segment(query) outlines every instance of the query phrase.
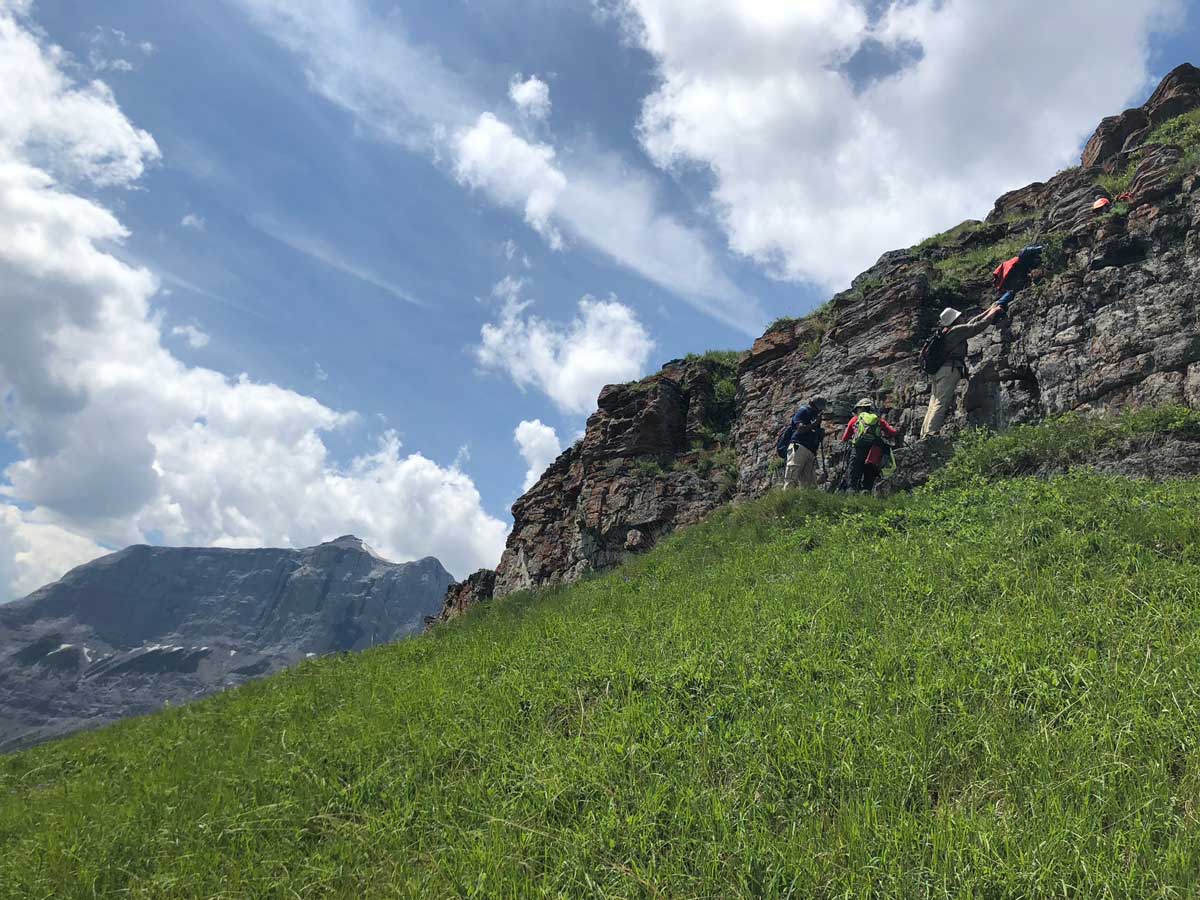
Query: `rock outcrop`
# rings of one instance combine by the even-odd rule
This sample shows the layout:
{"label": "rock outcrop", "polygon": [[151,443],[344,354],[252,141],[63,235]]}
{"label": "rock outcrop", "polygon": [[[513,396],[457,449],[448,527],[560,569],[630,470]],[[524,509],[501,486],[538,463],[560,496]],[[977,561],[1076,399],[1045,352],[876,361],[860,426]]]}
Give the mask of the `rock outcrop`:
{"label": "rock outcrop", "polygon": [[471,608],[492,598],[494,594],[496,575],[494,570],[482,569],[469,576],[464,582],[452,583],[446,591],[440,615],[436,617],[430,617],[430,622],[449,621],[459,617]]}
{"label": "rock outcrop", "polygon": [[451,577],[435,558],[399,565],[383,560],[358,538],[348,536],[305,550],[260,549],[248,550],[131,547],[80,567],[24,599],[0,607],[0,751],[8,751],[80,729],[176,704],[270,673],[310,656],[362,649],[418,632],[426,616],[436,613]]}
{"label": "rock outcrop", "polygon": [[[1087,145],[1082,166],[1003,195],[984,221],[970,221],[906,250],[889,252],[815,314],[774,324],[737,362],[733,407],[720,409],[719,440],[693,443],[714,433],[708,424],[713,370],[676,362],[642,383],[605,388],[582,443],[565,452],[514,508],[515,525],[496,575],[495,595],[574,579],[615,564],[730,499],[755,497],[780,481],[773,437],[797,404],[817,393],[833,400],[826,427],[840,430],[860,397],[871,397],[909,445],[916,441],[931,385],[914,364],[921,343],[946,305],[974,314],[992,303],[991,269],[1029,242],[1046,244],[1043,266],[1012,307],[1011,316],[969,342],[969,369],[941,437],[897,454],[905,469],[882,485],[882,491],[914,488],[949,457],[953,435],[970,425],[998,429],[1074,410],[1104,412],[1165,403],[1200,404],[1200,174],[1185,148],[1148,142],[1158,125],[1200,106],[1200,70],[1187,64],[1171,72],[1144,106],[1104,121]],[[1129,180],[1121,202],[1098,214],[1092,207],[1097,196],[1109,196],[1099,179],[1114,173]],[[1176,471],[1180,466],[1159,453],[1143,457],[1155,471]],[[701,468],[715,449],[721,465]],[[832,469],[833,434],[823,455]]]}
{"label": "rock outcrop", "polygon": [[736,481],[728,433],[733,413],[734,371],[731,359],[710,358],[672,361],[658,374],[641,382],[606,387],[599,397],[599,410],[589,418],[583,439],[560,455],[534,487],[513,505],[514,527],[496,575],[495,595],[499,597],[530,587],[576,580],[588,572],[613,566],[634,549],[645,550],[675,528],[695,522],[732,497]]}

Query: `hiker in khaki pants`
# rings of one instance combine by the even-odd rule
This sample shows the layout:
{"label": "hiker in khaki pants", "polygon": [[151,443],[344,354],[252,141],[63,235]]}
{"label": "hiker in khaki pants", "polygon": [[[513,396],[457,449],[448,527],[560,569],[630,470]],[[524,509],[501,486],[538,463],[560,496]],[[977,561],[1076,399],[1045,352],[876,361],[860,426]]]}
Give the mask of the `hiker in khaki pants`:
{"label": "hiker in khaki pants", "polygon": [[816,397],[800,407],[791,419],[792,434],[789,440],[784,477],[784,488],[817,488],[816,459],[824,434],[820,421],[827,402],[824,397]]}
{"label": "hiker in khaki pants", "polygon": [[932,391],[929,407],[922,426],[921,437],[938,432],[948,412],[960,379],[966,376],[966,357],[968,340],[983,331],[1004,310],[997,304],[980,315],[961,325],[954,324],[962,315],[960,311],[950,308],[944,309],[939,318],[942,329],[942,353],[943,363],[932,377]]}

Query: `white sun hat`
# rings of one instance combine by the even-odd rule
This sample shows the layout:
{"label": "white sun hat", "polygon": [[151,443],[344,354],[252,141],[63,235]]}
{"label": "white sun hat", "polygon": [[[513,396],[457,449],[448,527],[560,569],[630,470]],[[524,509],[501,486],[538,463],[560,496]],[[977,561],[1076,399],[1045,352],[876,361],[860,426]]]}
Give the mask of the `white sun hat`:
{"label": "white sun hat", "polygon": [[949,327],[963,314],[958,310],[947,307],[940,314],[939,320],[941,327]]}

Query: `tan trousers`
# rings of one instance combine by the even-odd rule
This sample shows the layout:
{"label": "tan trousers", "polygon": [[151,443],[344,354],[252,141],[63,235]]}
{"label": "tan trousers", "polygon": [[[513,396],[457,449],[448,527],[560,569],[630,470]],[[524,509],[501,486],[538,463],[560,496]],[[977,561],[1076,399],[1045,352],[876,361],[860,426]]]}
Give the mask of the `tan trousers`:
{"label": "tan trousers", "polygon": [[797,444],[793,444],[789,447],[784,482],[785,488],[799,487],[804,488],[815,488],[817,484],[815,467],[816,455],[810,450]]}
{"label": "tan trousers", "polygon": [[937,432],[942,425],[952,403],[962,373],[960,367],[944,364],[933,376],[930,404],[922,426],[921,437]]}

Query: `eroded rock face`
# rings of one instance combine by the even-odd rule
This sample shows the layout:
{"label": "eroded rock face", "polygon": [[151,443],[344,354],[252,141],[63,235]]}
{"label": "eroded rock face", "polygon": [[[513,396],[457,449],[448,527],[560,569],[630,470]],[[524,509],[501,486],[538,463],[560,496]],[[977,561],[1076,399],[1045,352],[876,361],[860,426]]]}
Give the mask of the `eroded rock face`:
{"label": "eroded rock face", "polygon": [[731,364],[709,360],[680,361],[668,364],[660,374],[634,384],[609,386],[600,394],[598,411],[588,420],[585,437],[553,463],[536,485],[513,505],[514,527],[496,575],[494,592],[497,597],[534,586],[575,581],[588,572],[612,567],[631,553],[647,549],[673,529],[696,521],[731,498],[735,482],[728,435],[733,409],[734,371]]}
{"label": "eroded rock face", "polygon": [[363,649],[420,631],[425,616],[436,613],[451,577],[435,558],[399,565],[382,560],[357,538],[348,536],[306,550],[245,550],[132,547],[80,567],[22,600],[0,606],[0,751],[8,751],[83,728],[181,703],[280,669],[312,655]]}
{"label": "eroded rock face", "polygon": [[1138,146],[1152,128],[1200,105],[1200,69],[1186,63],[1179,66],[1165,77],[1143,107],[1127,110],[1118,116],[1106,117],[1086,145],[1081,160],[1084,168],[1099,166],[1111,172],[1124,166],[1127,154]]}
{"label": "eroded rock face", "polygon": [[[720,479],[736,476],[735,498],[754,498],[781,481],[773,439],[799,403],[817,394],[832,399],[818,477],[831,483],[835,442],[859,398],[869,397],[901,434],[900,471],[880,484],[881,492],[912,489],[949,458],[955,433],[974,425],[998,429],[1074,410],[1106,412],[1165,403],[1200,404],[1200,194],[1198,173],[1180,169],[1180,148],[1144,145],[1153,126],[1200,105],[1200,70],[1186,64],[1171,72],[1144,106],[1104,121],[1084,150],[1084,166],[1002,195],[985,221],[968,223],[918,247],[887,253],[817,314],[773,327],[739,359],[734,407],[709,412],[716,372],[710,368],[673,364],[642,383],[605,388],[581,444],[565,452],[514,508],[515,524],[496,576],[495,594],[576,579],[646,549],[675,528],[697,521],[728,498],[690,446],[714,432],[707,419],[720,418],[719,445],[724,453]],[[959,385],[955,406],[938,438],[916,442],[930,392],[929,380],[914,366],[919,347],[946,305],[974,315],[994,302],[990,270],[1025,243],[1048,243],[1043,267],[1013,305],[1010,316],[969,342],[970,378]],[[1199,471],[1192,445],[1092,461],[1125,474]],[[1134,165],[1127,216],[1094,212],[1100,174]],[[983,264],[962,265],[970,253],[986,258]]]}
{"label": "eroded rock face", "polygon": [[494,593],[496,574],[494,570],[482,569],[472,574],[463,582],[452,583],[447,589],[439,616],[431,618],[431,621],[450,621],[457,618],[476,605],[491,599]]}

